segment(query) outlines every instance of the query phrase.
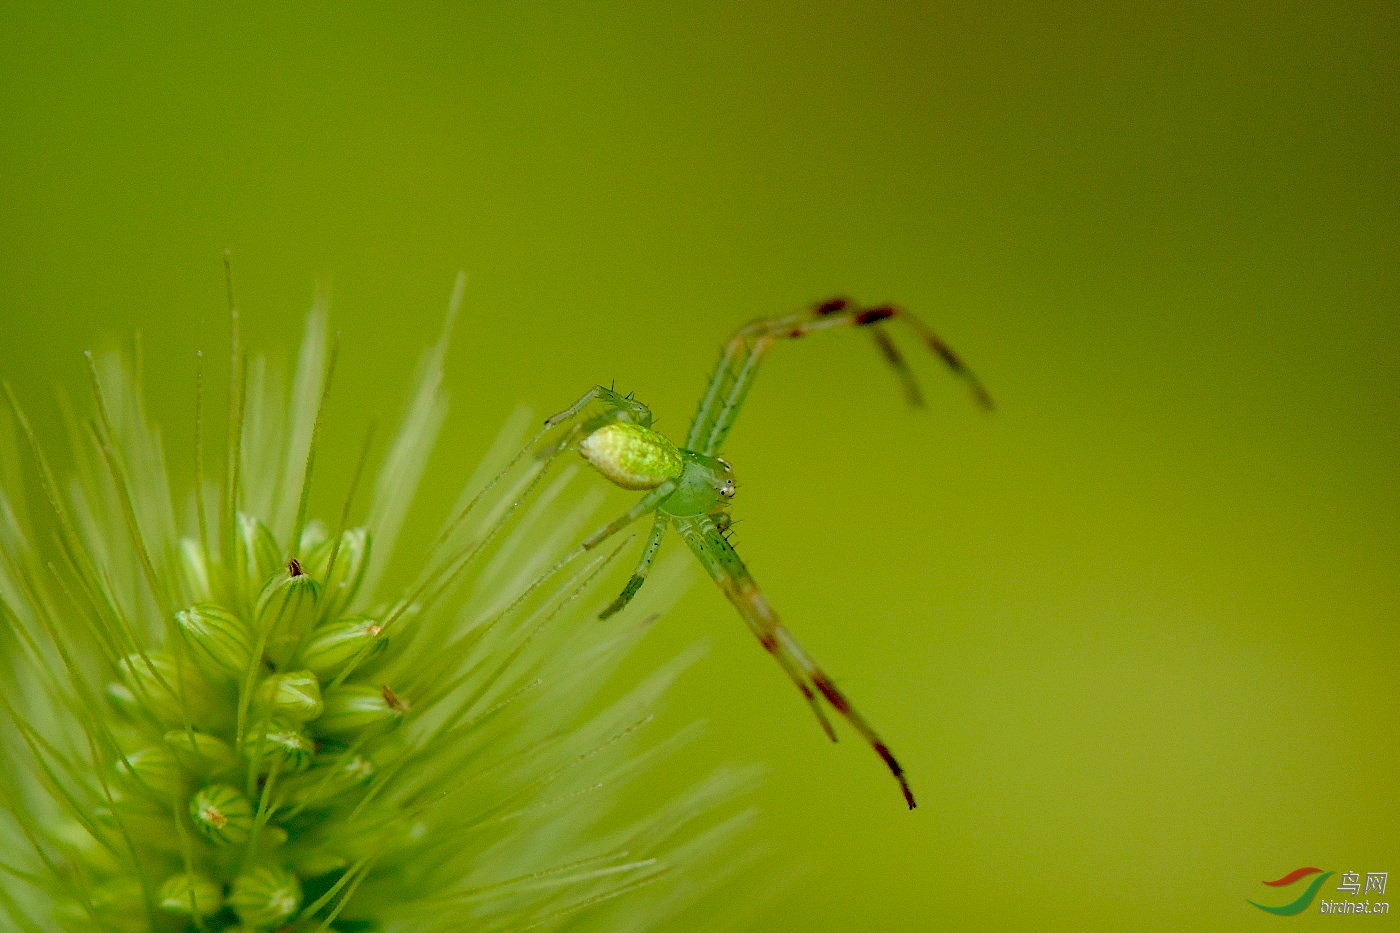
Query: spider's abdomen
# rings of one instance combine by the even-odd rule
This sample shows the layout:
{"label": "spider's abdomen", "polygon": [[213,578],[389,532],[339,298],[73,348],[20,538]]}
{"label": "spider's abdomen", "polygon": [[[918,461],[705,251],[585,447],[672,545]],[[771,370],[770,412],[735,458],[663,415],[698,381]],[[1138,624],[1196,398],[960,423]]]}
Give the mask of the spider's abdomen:
{"label": "spider's abdomen", "polygon": [[667,439],[651,429],[629,422],[616,422],[604,426],[585,437],[578,445],[579,452],[590,464],[611,481],[624,488],[633,490],[652,489],[669,479],[680,476],[684,465],[680,451]]}

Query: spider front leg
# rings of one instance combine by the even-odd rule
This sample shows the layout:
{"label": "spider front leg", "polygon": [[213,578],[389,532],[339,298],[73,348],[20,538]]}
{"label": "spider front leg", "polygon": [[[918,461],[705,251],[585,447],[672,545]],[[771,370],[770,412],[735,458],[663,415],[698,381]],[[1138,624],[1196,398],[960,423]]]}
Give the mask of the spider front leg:
{"label": "spider front leg", "polygon": [[784,669],[801,691],[832,740],[837,738],[821,709],[812,687],[861,735],[881,759],[899,784],[908,808],[915,808],[916,802],[902,768],[881,738],[825,673],[814,663],[794,637],[783,626],[734,550],[725,539],[713,514],[674,517],[680,533],[720,589],[733,604],[762,644]]}
{"label": "spider front leg", "polygon": [[602,412],[573,425],[559,440],[537,451],[537,459],[550,460],[564,451],[577,446],[582,439],[607,424],[630,423],[649,428],[652,420],[652,414],[648,406],[630,396],[621,395],[611,388],[596,384],[567,408],[545,419],[542,431],[547,432],[553,428],[576,421],[589,405],[596,402],[603,406]]}

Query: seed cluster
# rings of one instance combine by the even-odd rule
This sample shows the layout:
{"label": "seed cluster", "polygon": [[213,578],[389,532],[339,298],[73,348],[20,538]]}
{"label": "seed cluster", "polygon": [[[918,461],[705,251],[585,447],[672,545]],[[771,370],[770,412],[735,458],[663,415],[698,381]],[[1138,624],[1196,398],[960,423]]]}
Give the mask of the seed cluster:
{"label": "seed cluster", "polygon": [[[120,661],[106,692],[124,720],[126,747],[115,761],[108,810],[95,817],[121,828],[144,866],[164,865],[155,908],[170,917],[172,928],[273,930],[317,913],[316,899],[333,891],[337,878],[358,858],[351,836],[324,833],[328,818],[373,803],[375,780],[392,748],[388,735],[404,718],[408,704],[373,676],[387,640],[375,618],[349,613],[369,561],[369,537],[362,528],[331,536],[313,528],[301,537],[301,558],[284,558],[261,521],[240,515],[230,560],[215,560],[197,541],[183,541],[182,558],[186,587],[200,599],[175,615],[165,650],[129,654]],[[72,919],[95,918],[112,929],[123,929],[123,917],[145,930],[150,888],[117,871],[94,892],[91,905],[71,904]],[[90,870],[103,875],[102,858],[125,863],[93,847]]]}

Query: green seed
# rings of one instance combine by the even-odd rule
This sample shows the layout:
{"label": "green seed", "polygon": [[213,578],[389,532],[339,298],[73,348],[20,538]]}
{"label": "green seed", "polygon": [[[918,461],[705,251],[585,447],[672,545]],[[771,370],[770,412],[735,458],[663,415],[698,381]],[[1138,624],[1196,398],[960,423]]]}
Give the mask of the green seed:
{"label": "green seed", "polygon": [[291,803],[304,807],[321,807],[338,803],[348,792],[366,785],[374,776],[376,769],[372,761],[358,753],[346,753],[337,758],[318,764],[306,772],[288,779],[281,787]]}
{"label": "green seed", "polygon": [[280,866],[262,864],[240,875],[234,880],[227,904],[245,924],[260,928],[271,928],[291,918],[300,907],[302,895],[301,886],[296,876]]}
{"label": "green seed", "polygon": [[136,795],[126,796],[117,788],[112,788],[111,806],[101,805],[93,808],[92,815],[97,825],[107,828],[110,832],[103,834],[108,838],[115,838],[114,834],[130,840],[135,844],[173,852],[178,848],[179,838],[172,821],[172,815],[168,804],[159,803],[147,796]]}
{"label": "green seed", "polygon": [[324,712],[314,725],[318,733],[337,736],[347,736],[366,732],[373,733],[390,729],[400,722],[407,708],[407,704],[386,687],[378,687],[362,684],[343,684],[324,694]]}
{"label": "green seed", "polygon": [[188,663],[182,665],[170,654],[158,650],[141,654],[131,654],[117,663],[118,681],[108,685],[107,693],[122,710],[134,718],[146,718],[168,727],[183,725],[187,720],[197,725],[226,722],[230,715],[230,708],[207,683],[200,679]]}
{"label": "green seed", "polygon": [[299,723],[315,719],[324,711],[318,680],[310,670],[301,670],[274,675],[265,679],[257,688],[255,698],[259,709],[271,717]]}
{"label": "green seed", "polygon": [[166,733],[163,738],[183,767],[191,771],[207,775],[215,775],[231,769],[237,762],[237,755],[229,744],[216,736],[191,730],[177,729]]}
{"label": "green seed", "polygon": [[254,610],[255,630],[266,637],[264,654],[277,667],[283,667],[310,632],[318,618],[318,605],[321,589],[320,584],[304,572],[300,564],[294,560],[289,563],[285,574],[280,575],[265,587]]}
{"label": "green seed", "polygon": [[118,758],[115,763],[117,773],[140,793],[165,798],[180,794],[185,790],[188,778],[176,755],[166,746],[150,746],[127,754],[124,758]]}
{"label": "green seed", "polygon": [[298,662],[319,677],[328,678],[338,676],[363,664],[387,646],[387,638],[381,635],[381,628],[374,620],[364,616],[350,616],[316,626],[299,655]]}
{"label": "green seed", "polygon": [[190,916],[208,917],[218,912],[224,903],[221,886],[202,873],[189,872],[172,875],[161,886],[158,897],[158,907],[168,912]]}
{"label": "green seed", "polygon": [[256,517],[241,513],[237,517],[237,540],[234,556],[234,571],[235,579],[231,581],[236,592],[244,594],[257,594],[278,570],[281,560],[281,551],[269,529]]}
{"label": "green seed", "polygon": [[243,750],[245,757],[256,764],[256,769],[259,774],[269,773],[275,765],[281,773],[303,771],[311,765],[315,751],[312,741],[293,724],[280,720],[271,720],[250,731],[244,740]]}
{"label": "green seed", "polygon": [[176,622],[191,651],[195,663],[218,678],[239,681],[247,674],[253,656],[255,639],[251,627],[235,614],[218,605],[198,605],[176,613]]}
{"label": "green seed", "polygon": [[351,860],[331,847],[323,845],[308,848],[300,846],[294,851],[289,853],[293,868],[303,877],[315,878],[348,868]]}
{"label": "green seed", "polygon": [[353,528],[322,542],[310,551],[304,565],[307,573],[322,584],[324,616],[332,618],[341,615],[352,603],[357,594],[369,564],[371,542],[366,528]]}
{"label": "green seed", "polygon": [[202,788],[192,796],[189,805],[189,812],[196,829],[208,840],[218,846],[236,845],[248,840],[253,824],[253,807],[249,799],[232,786],[225,784],[214,784]]}
{"label": "green seed", "polygon": [[[136,933],[147,930],[146,910],[142,886],[137,879],[129,877],[119,877],[99,883],[90,895],[90,903],[99,929],[116,933]],[[91,920],[83,928],[92,928]]]}

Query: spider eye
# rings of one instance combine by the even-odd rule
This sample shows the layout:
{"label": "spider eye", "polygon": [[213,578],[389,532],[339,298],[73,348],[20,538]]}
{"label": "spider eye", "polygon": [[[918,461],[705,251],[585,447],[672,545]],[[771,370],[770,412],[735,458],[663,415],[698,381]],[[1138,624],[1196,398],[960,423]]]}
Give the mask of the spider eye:
{"label": "spider eye", "polygon": [[727,479],[719,488],[718,492],[720,496],[726,499],[732,498],[735,494],[735,485],[733,479]]}
{"label": "spider eye", "polygon": [[732,473],[732,467],[729,462],[721,458],[715,458],[717,462],[721,465],[726,473]]}

